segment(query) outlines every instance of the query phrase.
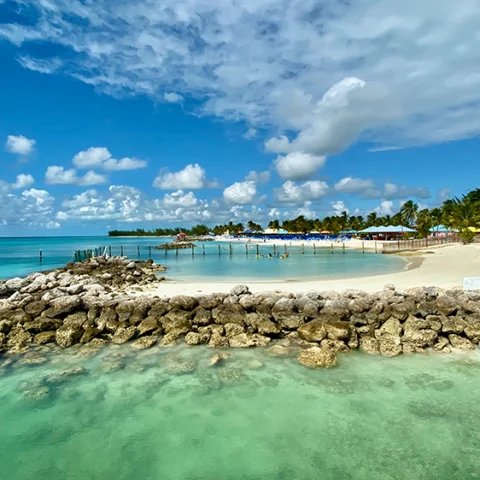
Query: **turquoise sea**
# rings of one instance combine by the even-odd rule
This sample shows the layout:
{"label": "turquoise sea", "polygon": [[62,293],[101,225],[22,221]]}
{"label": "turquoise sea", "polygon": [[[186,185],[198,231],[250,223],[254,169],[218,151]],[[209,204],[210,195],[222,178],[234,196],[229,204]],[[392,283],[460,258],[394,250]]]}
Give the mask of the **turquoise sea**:
{"label": "turquoise sea", "polygon": [[[263,349],[229,350],[234,355],[218,366],[210,367],[207,361],[217,350],[180,345],[133,353],[129,346],[109,347],[89,358],[74,348],[44,359],[45,363],[37,366],[17,365],[2,368],[0,394],[0,477],[9,480],[134,480],[255,480],[348,480],[462,480],[480,478],[480,404],[478,400],[479,352],[460,355],[409,355],[390,359],[358,353],[340,355],[338,368],[317,371],[304,368],[293,359],[270,358]],[[83,367],[80,375],[69,377],[48,376],[72,367]]]}
{"label": "turquoise sea", "polygon": [[[112,246],[112,255],[120,255],[123,247],[123,254],[132,258],[148,258],[150,245],[152,257],[156,262],[168,266],[167,276],[175,280],[191,281],[200,279],[204,281],[231,280],[291,280],[340,278],[391,273],[405,268],[406,261],[398,257],[346,249],[345,253],[339,248],[334,249],[334,253],[328,248],[317,248],[314,255],[313,243],[306,243],[303,255],[301,247],[291,247],[287,244],[290,257],[285,260],[278,258],[269,259],[267,254],[274,253],[273,246],[260,245],[259,250],[266,258],[256,258],[256,247],[236,242],[232,243],[232,255],[228,242],[199,242],[193,257],[191,250],[180,250],[177,257],[174,251],[165,252],[152,247],[172,240],[163,238],[57,237],[42,237],[40,238],[0,238],[0,279],[22,276],[43,269],[58,268],[73,260],[73,250],[95,249],[99,247]],[[285,244],[278,244],[277,251],[284,253]],[[38,261],[40,249],[43,256],[43,262]],[[206,251],[203,256],[203,245]]]}

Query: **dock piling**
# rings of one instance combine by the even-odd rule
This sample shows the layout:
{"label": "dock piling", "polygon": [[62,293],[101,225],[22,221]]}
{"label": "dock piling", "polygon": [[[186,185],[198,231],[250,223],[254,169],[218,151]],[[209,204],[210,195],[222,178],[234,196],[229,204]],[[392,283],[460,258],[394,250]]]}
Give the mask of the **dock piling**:
{"label": "dock piling", "polygon": [[202,245],[202,251],[204,257],[205,255],[205,244]]}
{"label": "dock piling", "polygon": [[140,246],[137,246],[137,253],[140,258]]}
{"label": "dock piling", "polygon": [[362,241],[362,253],[365,253],[365,250],[364,241]]}
{"label": "dock piling", "polygon": [[221,254],[221,248],[219,243],[218,245],[218,252],[220,256]]}
{"label": "dock piling", "polygon": [[313,250],[315,256],[316,254],[316,246],[317,245],[313,244]]}
{"label": "dock piling", "polygon": [[232,245],[233,244],[229,243],[229,249],[230,257],[232,254]]}
{"label": "dock piling", "polygon": [[345,254],[345,245],[344,241],[342,245],[343,249],[343,254]]}
{"label": "dock piling", "polygon": [[304,254],[304,245],[302,242],[302,254]]}
{"label": "dock piling", "polygon": [[123,256],[123,246],[121,246],[120,249],[120,255]]}
{"label": "dock piling", "polygon": [[148,249],[149,253],[149,257],[151,257],[151,247],[149,244]]}
{"label": "dock piling", "polygon": [[41,249],[40,251],[39,256],[39,260],[41,264],[43,260],[43,253]]}
{"label": "dock piling", "polygon": [[334,251],[334,245],[332,241],[331,246],[331,252],[333,255]]}

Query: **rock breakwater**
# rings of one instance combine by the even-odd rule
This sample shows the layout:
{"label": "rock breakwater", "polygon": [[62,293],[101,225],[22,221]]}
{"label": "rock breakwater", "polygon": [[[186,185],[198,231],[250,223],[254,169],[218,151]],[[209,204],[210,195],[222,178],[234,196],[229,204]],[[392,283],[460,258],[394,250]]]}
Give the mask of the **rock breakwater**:
{"label": "rock breakwater", "polygon": [[238,348],[262,346],[273,356],[296,356],[301,363],[312,368],[336,365],[338,353],[359,349],[367,353],[391,357],[404,353],[419,353],[431,349],[447,353],[455,349],[472,349],[480,343],[480,294],[461,290],[443,290],[436,288],[421,288],[399,291],[392,286],[374,294],[367,294],[359,291],[335,292],[310,292],[296,295],[285,292],[269,292],[252,294],[246,286],[237,286],[228,294],[215,294],[196,297],[180,295],[169,298],[146,295],[132,296],[125,292],[134,285],[158,281],[155,273],[163,268],[150,262],[133,262],[122,258],[112,259],[95,259],[51,272],[31,275],[25,279],[14,279],[0,283],[0,349],[4,355],[27,352],[30,347],[49,344],[64,348],[80,344],[97,347],[110,343],[119,345],[129,342],[134,349],[149,348],[156,344],[169,345],[182,341],[189,345],[207,344],[212,347],[227,347]]}

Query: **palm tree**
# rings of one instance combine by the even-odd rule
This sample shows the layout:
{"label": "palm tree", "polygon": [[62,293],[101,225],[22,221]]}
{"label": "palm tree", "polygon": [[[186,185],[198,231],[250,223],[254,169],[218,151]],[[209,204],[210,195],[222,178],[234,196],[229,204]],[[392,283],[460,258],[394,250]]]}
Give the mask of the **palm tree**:
{"label": "palm tree", "polygon": [[367,219],[367,224],[370,226],[377,226],[378,220],[377,214],[376,212],[372,212],[368,214]]}
{"label": "palm tree", "polygon": [[428,209],[424,209],[417,213],[417,232],[422,239],[428,236],[431,229],[434,225],[434,222],[431,213]]}
{"label": "palm tree", "polygon": [[403,221],[409,226],[413,226],[415,222],[418,210],[418,204],[414,203],[411,199],[403,204],[400,210],[400,213]]}
{"label": "palm tree", "polygon": [[470,230],[471,226],[476,229],[480,227],[480,209],[478,204],[467,200],[465,196],[462,201],[457,198],[453,199],[451,204],[449,204],[449,215],[450,213],[449,222],[453,228],[458,228],[460,233],[460,237],[465,244],[473,241],[475,237],[475,232]]}

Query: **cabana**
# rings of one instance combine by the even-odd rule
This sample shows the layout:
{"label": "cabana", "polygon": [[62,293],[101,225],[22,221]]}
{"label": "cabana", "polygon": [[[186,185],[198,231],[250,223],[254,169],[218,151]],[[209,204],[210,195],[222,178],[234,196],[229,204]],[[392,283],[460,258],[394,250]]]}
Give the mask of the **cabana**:
{"label": "cabana", "polygon": [[358,232],[359,234],[366,235],[371,235],[373,239],[381,237],[386,240],[391,239],[396,239],[400,237],[406,233],[412,233],[416,231],[408,227],[402,226],[397,226],[389,225],[387,226],[372,226]]}

